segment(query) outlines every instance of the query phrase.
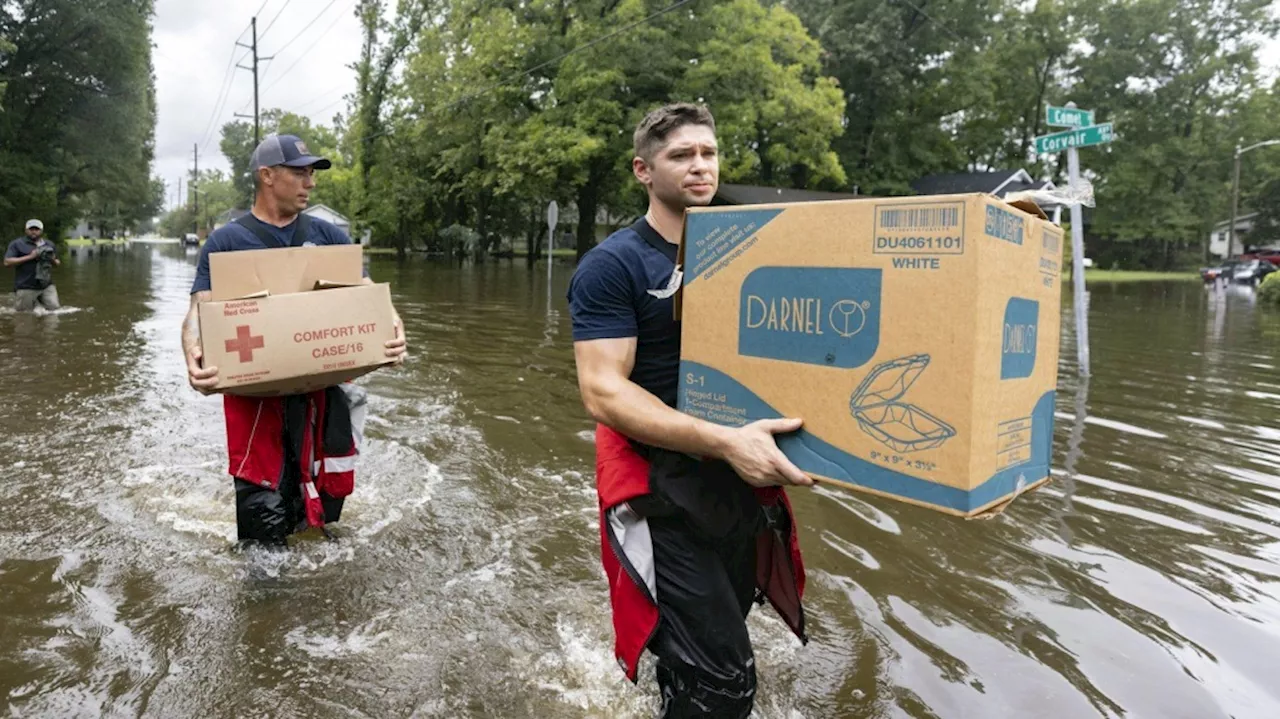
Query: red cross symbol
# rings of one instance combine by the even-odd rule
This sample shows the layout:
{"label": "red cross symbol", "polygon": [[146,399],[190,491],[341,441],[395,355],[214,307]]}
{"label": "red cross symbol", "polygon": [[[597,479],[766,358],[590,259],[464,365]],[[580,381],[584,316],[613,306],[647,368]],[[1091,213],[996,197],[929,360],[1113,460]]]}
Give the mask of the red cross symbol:
{"label": "red cross symbol", "polygon": [[251,362],[253,358],[253,351],[264,347],[264,336],[252,336],[250,326],[242,325],[236,327],[236,338],[225,340],[225,352],[237,352],[241,363]]}

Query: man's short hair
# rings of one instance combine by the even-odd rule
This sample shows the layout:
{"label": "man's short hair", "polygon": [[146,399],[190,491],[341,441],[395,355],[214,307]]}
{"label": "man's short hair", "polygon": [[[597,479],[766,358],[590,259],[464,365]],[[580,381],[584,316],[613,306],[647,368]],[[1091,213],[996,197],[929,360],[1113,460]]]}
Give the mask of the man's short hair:
{"label": "man's short hair", "polygon": [[709,109],[704,105],[688,103],[675,103],[663,106],[648,113],[636,128],[633,138],[635,155],[649,162],[671,133],[680,128],[689,125],[703,125],[715,132],[715,121]]}

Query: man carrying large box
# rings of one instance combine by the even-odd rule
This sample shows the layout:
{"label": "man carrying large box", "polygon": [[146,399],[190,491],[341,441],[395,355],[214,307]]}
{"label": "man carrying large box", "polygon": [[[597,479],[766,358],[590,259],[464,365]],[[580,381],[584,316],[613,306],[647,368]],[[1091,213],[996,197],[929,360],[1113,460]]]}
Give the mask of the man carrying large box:
{"label": "man carrying large box", "polygon": [[[263,398],[224,393],[230,473],[235,485],[238,538],[242,544],[255,543],[281,547],[296,529],[337,521],[343,499],[352,489],[356,439],[345,393],[335,386],[299,394]],[[307,206],[316,171],[330,168],[330,160],[312,155],[297,136],[272,134],[263,140],[251,157],[257,194],[251,213],[211,233],[201,253],[191,293],[191,306],[183,325],[182,340],[191,386],[205,395],[222,388],[218,366],[204,367],[200,331],[200,304],[212,301],[210,253],[311,246],[353,244],[349,236],[329,222],[299,214]],[[385,356],[390,363],[400,364],[407,350],[402,325],[393,310],[394,338],[385,341]]]}
{"label": "man carrying large box", "polygon": [[656,672],[662,700],[661,719],[746,719],[753,709],[756,686],[755,660],[745,620],[753,599],[768,599],[794,633],[804,639],[803,589],[804,573],[795,526],[782,485],[812,485],[812,481],[779,451],[773,435],[799,430],[800,419],[769,419],[729,429],[676,411],[681,329],[674,316],[673,297],[681,277],[676,262],[685,208],[710,204],[718,186],[718,156],[714,120],[706,107],[680,103],[654,110],[635,129],[633,172],[649,193],[649,211],[643,219],[614,234],[583,257],[568,290],[579,384],[585,407],[596,420],[597,485],[601,515],[602,562],[608,577],[616,639],[615,655],[630,680],[636,681],[638,660],[646,647],[658,657]]}

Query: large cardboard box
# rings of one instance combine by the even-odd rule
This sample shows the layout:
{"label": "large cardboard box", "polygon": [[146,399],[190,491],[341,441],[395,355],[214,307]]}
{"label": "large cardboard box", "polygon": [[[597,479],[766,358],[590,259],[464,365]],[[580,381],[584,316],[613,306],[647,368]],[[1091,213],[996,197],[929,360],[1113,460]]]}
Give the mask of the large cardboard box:
{"label": "large cardboard box", "polygon": [[209,255],[213,300],[199,306],[200,332],[204,366],[219,367],[217,391],[249,396],[278,396],[308,392],[353,379],[388,363],[383,343],[395,337],[394,314],[388,284],[362,285],[362,249],[358,246],[326,246],[216,253]]}
{"label": "large cardboard box", "polygon": [[695,209],[686,213],[681,263],[685,273],[676,308],[682,319],[680,410],[731,427],[764,418],[802,417],[803,430],[779,438],[779,446],[798,467],[819,479],[968,517],[997,507],[1049,478],[1058,354],[1062,231],[1031,204],[1012,206],[988,195],[956,195]]}
{"label": "large cardboard box", "polygon": [[358,244],[282,248],[241,252],[216,252],[209,255],[212,300],[216,301],[242,298],[262,292],[277,295],[311,291],[320,283],[336,285],[359,285],[363,278],[363,248]]}

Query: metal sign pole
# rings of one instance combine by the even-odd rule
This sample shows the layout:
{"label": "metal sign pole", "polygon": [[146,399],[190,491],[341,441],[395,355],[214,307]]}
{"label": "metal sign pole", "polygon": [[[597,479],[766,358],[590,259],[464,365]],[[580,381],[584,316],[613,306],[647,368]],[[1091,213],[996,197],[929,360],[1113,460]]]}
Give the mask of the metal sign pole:
{"label": "metal sign pole", "polygon": [[[1076,336],[1079,371],[1081,375],[1086,377],[1090,375],[1087,305],[1088,301],[1085,288],[1085,277],[1082,208],[1079,202],[1073,202],[1070,207],[1073,262],[1072,271]],[[1072,147],[1067,150],[1069,184],[1074,187],[1079,185],[1080,172],[1077,148]]]}
{"label": "metal sign pole", "polygon": [[551,303],[551,292],[553,251],[555,234],[558,223],[558,203],[554,200],[549,203],[546,216],[548,229],[547,248],[547,273],[548,311],[550,311]]}

